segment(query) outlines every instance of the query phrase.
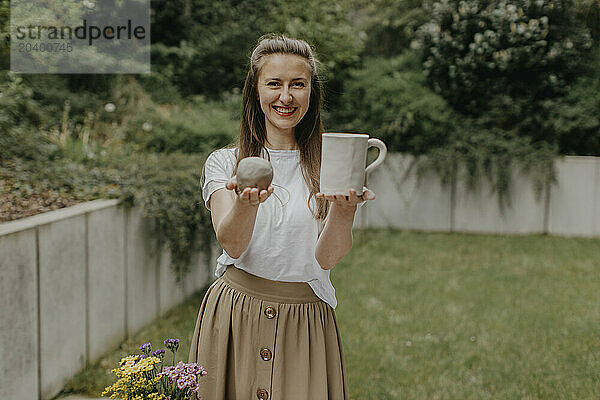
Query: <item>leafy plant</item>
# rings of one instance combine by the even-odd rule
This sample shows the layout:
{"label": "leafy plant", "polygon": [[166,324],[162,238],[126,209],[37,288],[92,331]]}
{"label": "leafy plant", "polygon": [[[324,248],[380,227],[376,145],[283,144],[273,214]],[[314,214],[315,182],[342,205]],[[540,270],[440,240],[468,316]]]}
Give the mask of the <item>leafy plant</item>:
{"label": "leafy plant", "polygon": [[455,113],[443,98],[429,89],[422,73],[417,55],[411,51],[407,51],[398,56],[390,58],[377,58],[367,59],[361,69],[350,70],[349,75],[341,101],[341,107],[336,116],[340,129],[367,132],[383,140],[390,150],[415,154],[422,154],[433,148],[445,145],[456,128]]}
{"label": "leafy plant", "polygon": [[545,131],[554,133],[557,142],[560,147],[561,154],[584,155],[600,156],[600,52],[596,51],[596,55],[590,64],[587,72],[579,78],[571,85],[568,95],[559,99],[544,102],[547,118],[545,122]]}
{"label": "leafy plant", "polygon": [[423,0],[371,0],[363,1],[357,12],[362,21],[361,26],[366,36],[363,52],[363,56],[390,57],[398,55],[409,48],[410,44],[415,38],[415,33],[419,26],[428,21],[427,12],[423,7]]}
{"label": "leafy plant", "polygon": [[557,148],[543,141],[535,141],[530,137],[518,135],[516,131],[503,128],[501,124],[507,105],[500,103],[501,97],[496,97],[497,105],[487,113],[477,117],[468,117],[457,112],[440,96],[428,88],[426,78],[421,71],[417,55],[411,51],[407,51],[398,56],[389,58],[374,58],[366,61],[362,69],[352,70],[342,100],[342,107],[337,116],[341,129],[366,132],[383,140],[390,150],[418,155],[413,166],[421,179],[429,169],[438,174],[445,185],[452,185],[459,179],[466,181],[471,190],[477,189],[484,178],[489,182],[493,192],[498,194],[498,205],[502,211],[510,204],[510,190],[513,170],[518,169],[531,177],[533,186],[538,197],[555,181],[554,160],[557,154]]}
{"label": "leafy plant", "polygon": [[543,142],[533,143],[530,138],[516,136],[499,129],[487,129],[478,124],[478,120],[462,119],[461,130],[456,132],[453,138],[446,146],[430,149],[424,156],[418,159],[417,172],[420,180],[426,172],[432,170],[440,176],[442,184],[448,186],[454,185],[458,180],[466,182],[469,190],[478,189],[482,180],[486,180],[491,188],[491,193],[497,194],[498,206],[502,212],[511,205],[511,195],[512,173],[517,170],[530,177],[537,200],[548,191],[551,185],[557,183],[555,161],[557,154],[557,148]]}
{"label": "leafy plant", "polygon": [[498,95],[506,95],[512,98],[524,98],[533,101],[565,94],[569,83],[581,72],[581,60],[593,43],[586,26],[578,23],[572,0],[521,0],[513,1],[497,0],[493,1],[471,0],[458,1],[442,0],[432,2],[427,6],[432,18],[417,31],[418,39],[415,44],[421,51],[424,69],[435,91],[441,94],[459,111],[479,116],[490,109],[490,99]]}

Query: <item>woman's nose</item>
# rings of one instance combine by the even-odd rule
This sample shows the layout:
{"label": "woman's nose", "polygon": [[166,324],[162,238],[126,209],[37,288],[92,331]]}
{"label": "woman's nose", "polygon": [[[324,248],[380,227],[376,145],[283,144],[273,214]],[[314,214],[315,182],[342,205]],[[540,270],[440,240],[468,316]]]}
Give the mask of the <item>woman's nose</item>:
{"label": "woman's nose", "polygon": [[284,86],[280,94],[280,100],[284,103],[288,103],[292,101],[292,97],[288,87],[286,86]]}

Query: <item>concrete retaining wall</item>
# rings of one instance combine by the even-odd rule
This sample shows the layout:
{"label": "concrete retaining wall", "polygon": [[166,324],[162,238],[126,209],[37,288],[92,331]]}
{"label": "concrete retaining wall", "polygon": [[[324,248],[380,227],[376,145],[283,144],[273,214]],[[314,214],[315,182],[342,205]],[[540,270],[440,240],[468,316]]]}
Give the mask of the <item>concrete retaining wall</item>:
{"label": "concrete retaining wall", "polygon": [[60,391],[65,382],[88,363],[94,361],[189,296],[206,285],[212,277],[217,249],[210,249],[211,265],[207,268],[204,253],[194,253],[191,269],[182,286],[177,286],[169,268],[170,255],[167,248],[157,249],[151,234],[151,220],[144,217],[139,207],[127,208],[116,200],[97,200],[0,225],[0,399],[37,400],[50,399]]}
{"label": "concrete retaining wall", "polygon": [[600,157],[563,157],[557,160],[558,183],[552,186],[550,192],[536,198],[531,180],[516,170],[512,171],[512,185],[510,189],[510,206],[501,212],[497,194],[492,192],[487,181],[482,181],[478,191],[469,190],[465,182],[460,181],[443,188],[438,177],[433,173],[425,177],[418,186],[415,171],[406,172],[413,158],[409,155],[388,153],[385,162],[368,177],[369,187],[378,195],[375,200],[369,202],[359,210],[354,227],[391,227],[435,231],[449,231],[522,234],[529,233],[545,233],[578,236],[600,236]]}

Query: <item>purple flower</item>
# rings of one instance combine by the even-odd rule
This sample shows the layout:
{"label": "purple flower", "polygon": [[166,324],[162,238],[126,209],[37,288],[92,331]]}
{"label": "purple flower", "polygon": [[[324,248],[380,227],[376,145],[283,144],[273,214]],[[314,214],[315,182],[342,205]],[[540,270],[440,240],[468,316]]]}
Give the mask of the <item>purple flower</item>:
{"label": "purple flower", "polygon": [[164,357],[165,353],[165,349],[160,349],[158,350],[154,350],[156,351],[152,352],[152,355],[161,359]]}
{"label": "purple flower", "polygon": [[165,346],[171,351],[174,353],[177,352],[179,345],[179,339],[166,339],[164,342]]}
{"label": "purple flower", "polygon": [[138,361],[140,361],[140,360],[145,358],[147,356],[144,354],[140,354],[138,357]]}
{"label": "purple flower", "polygon": [[149,355],[151,351],[151,343],[147,342],[149,343],[145,343],[140,346],[140,350],[146,355]]}

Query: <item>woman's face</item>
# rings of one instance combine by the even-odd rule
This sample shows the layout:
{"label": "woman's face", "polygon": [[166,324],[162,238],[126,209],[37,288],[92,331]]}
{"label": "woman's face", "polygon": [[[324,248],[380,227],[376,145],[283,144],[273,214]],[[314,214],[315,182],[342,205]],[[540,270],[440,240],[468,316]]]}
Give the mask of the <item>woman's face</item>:
{"label": "woman's face", "polygon": [[261,108],[266,117],[266,125],[267,133],[277,131],[282,134],[292,134],[294,128],[301,120],[307,112],[309,105],[311,86],[311,76],[308,63],[303,57],[290,54],[272,54],[265,57],[258,78],[258,92]]}

